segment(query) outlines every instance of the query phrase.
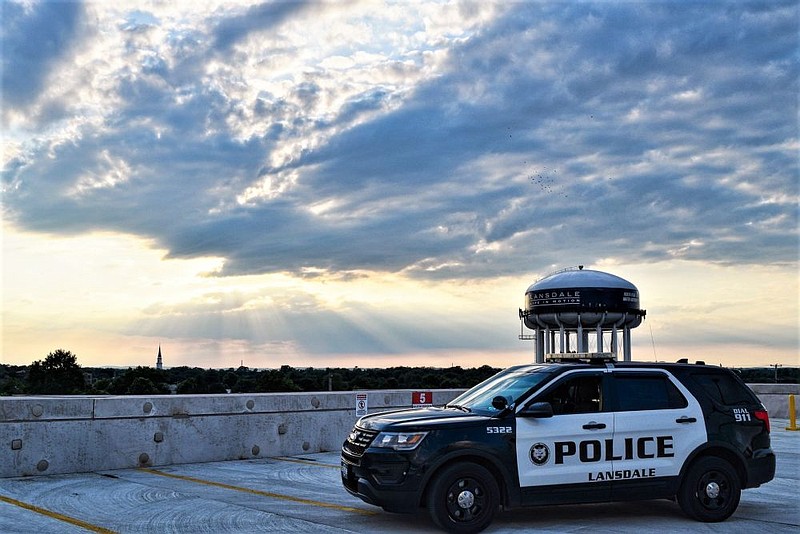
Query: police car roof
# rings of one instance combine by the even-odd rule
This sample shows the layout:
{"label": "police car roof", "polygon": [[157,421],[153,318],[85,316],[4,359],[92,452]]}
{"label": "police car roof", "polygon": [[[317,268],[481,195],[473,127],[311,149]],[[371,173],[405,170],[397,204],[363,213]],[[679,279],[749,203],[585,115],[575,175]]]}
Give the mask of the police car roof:
{"label": "police car roof", "polygon": [[637,368],[646,369],[650,368],[659,369],[671,369],[702,368],[707,369],[724,370],[725,368],[716,366],[708,365],[701,361],[693,363],[689,363],[685,361],[673,362],[652,362],[634,361],[622,362],[597,359],[589,361],[577,360],[573,360],[553,361],[545,363],[524,364],[512,366],[514,368],[521,368],[526,367],[533,368],[545,366],[557,366],[567,368],[594,368],[601,366],[609,365],[615,368]]}

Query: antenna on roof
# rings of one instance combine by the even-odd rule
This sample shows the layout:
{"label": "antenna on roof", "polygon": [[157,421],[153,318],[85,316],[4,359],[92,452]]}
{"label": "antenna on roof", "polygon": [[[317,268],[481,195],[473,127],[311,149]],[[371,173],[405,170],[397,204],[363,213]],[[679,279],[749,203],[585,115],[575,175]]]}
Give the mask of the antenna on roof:
{"label": "antenna on roof", "polygon": [[654,361],[658,361],[656,353],[656,350],[654,338],[652,328],[652,323],[648,323],[649,328],[651,336],[651,340],[654,356]]}

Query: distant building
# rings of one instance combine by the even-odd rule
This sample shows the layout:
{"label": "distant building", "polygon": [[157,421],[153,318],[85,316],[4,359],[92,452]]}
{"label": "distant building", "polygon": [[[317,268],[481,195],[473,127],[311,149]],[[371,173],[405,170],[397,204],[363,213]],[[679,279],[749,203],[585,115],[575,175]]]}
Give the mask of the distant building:
{"label": "distant building", "polygon": [[160,344],[159,345],[158,352],[157,356],[156,369],[161,370],[163,369],[163,365],[161,349]]}

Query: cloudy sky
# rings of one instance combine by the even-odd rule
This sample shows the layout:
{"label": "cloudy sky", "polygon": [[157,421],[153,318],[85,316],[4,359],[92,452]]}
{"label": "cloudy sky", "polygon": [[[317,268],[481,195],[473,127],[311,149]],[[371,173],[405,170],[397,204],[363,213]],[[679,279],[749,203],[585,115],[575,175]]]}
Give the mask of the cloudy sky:
{"label": "cloudy sky", "polygon": [[2,13],[2,363],[27,364],[60,347],[74,352],[82,365],[152,365],[160,343],[168,366],[276,366],[507,365],[533,359],[533,344],[518,339],[525,288],[548,272],[579,264],[619,275],[638,286],[648,318],[632,335],[635,360],[691,358],[729,365],[798,365],[798,112],[799,2],[699,2],[189,1],[2,1]]}

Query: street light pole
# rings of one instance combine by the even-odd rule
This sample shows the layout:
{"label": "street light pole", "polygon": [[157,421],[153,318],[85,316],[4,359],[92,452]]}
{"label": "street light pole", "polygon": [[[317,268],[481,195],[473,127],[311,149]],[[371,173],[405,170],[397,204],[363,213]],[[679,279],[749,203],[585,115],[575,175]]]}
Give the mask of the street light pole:
{"label": "street light pole", "polygon": [[773,364],[774,370],[774,381],[777,385],[778,381],[778,367],[782,367],[782,365],[775,363],[777,364]]}

